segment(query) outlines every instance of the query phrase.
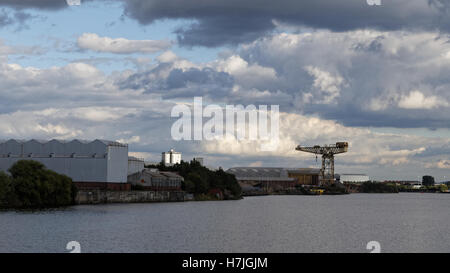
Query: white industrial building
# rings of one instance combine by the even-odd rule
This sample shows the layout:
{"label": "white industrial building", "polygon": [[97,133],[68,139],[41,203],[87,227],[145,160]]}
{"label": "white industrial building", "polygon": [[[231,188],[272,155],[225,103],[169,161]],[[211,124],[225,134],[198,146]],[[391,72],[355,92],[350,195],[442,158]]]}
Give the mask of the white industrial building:
{"label": "white industrial building", "polygon": [[145,169],[145,164],[144,159],[140,159],[135,157],[130,156],[129,158],[128,156],[128,170],[127,175],[128,175],[140,172]]}
{"label": "white industrial building", "polygon": [[0,143],[0,171],[7,171],[13,164],[20,160],[34,160],[42,163],[49,169],[68,176],[75,182],[90,183],[126,183],[128,171],[128,146],[117,142],[104,140],[84,141],[79,140],[65,141],[55,140],[47,141],[29,140],[31,141],[9,140]]}
{"label": "white industrial building", "polygon": [[172,149],[168,152],[163,152],[162,155],[162,163],[167,166],[168,166],[181,163],[181,153],[179,152],[175,152],[174,149]]}
{"label": "white industrial building", "polygon": [[362,183],[370,181],[370,179],[368,175],[364,174],[341,174],[340,177],[340,182],[343,183]]}

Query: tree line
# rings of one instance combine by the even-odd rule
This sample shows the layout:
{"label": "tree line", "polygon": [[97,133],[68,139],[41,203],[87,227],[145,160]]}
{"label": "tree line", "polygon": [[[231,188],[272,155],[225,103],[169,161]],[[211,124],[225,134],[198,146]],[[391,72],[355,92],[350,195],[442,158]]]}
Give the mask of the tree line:
{"label": "tree line", "polygon": [[201,165],[198,161],[193,160],[189,162],[181,161],[181,163],[170,166],[165,166],[162,162],[157,165],[146,166],[152,168],[156,168],[161,171],[167,171],[176,172],[184,178],[184,182],[182,184],[182,189],[189,193],[192,193],[198,196],[201,195],[207,195],[211,193],[211,191],[220,190],[224,196],[225,199],[237,199],[241,197],[241,188],[234,175],[226,172],[220,168],[219,170],[213,171]]}
{"label": "tree line", "polygon": [[8,170],[9,174],[0,171],[0,208],[9,209],[47,208],[52,207],[68,206],[73,204],[77,193],[76,187],[68,176],[62,175],[48,169],[40,162],[29,160],[21,160],[17,162]]}

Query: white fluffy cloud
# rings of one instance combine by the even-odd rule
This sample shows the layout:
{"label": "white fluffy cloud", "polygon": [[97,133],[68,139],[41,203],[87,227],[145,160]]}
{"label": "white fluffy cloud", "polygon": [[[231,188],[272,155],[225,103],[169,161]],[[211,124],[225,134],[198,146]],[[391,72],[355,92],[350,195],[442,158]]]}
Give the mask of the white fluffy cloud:
{"label": "white fluffy cloud", "polygon": [[247,89],[254,88],[272,93],[281,92],[291,97],[287,104],[285,99],[277,100],[274,95],[272,103],[280,103],[286,110],[293,106],[302,113],[319,115],[325,119],[336,119],[348,126],[379,126],[449,128],[450,81],[450,59],[446,57],[450,51],[450,46],[445,35],[434,32],[410,32],[402,31],[384,32],[372,30],[354,31],[337,33],[324,31],[304,32],[297,34],[282,33],[269,36],[241,47],[239,54],[249,65],[257,64],[266,68],[273,68],[278,76],[275,80],[266,83],[265,88],[248,85]]}
{"label": "white fluffy cloud", "polygon": [[265,67],[260,65],[256,63],[250,64],[239,56],[237,55],[232,55],[230,57],[216,61],[213,66],[219,71],[222,71],[228,73],[234,77],[238,85],[245,87],[249,87],[262,86],[267,83],[273,81],[277,80],[276,70],[271,67]]}
{"label": "white fluffy cloud", "polygon": [[153,53],[165,50],[170,48],[171,44],[169,41],[153,40],[130,40],[123,38],[119,38],[101,37],[97,34],[93,33],[83,33],[77,40],[77,45],[83,49],[87,49],[99,52],[104,52],[120,54],[143,53]]}
{"label": "white fluffy cloud", "polygon": [[434,162],[425,164],[426,167],[432,169],[444,169],[442,170],[450,169],[450,160],[444,159]]}
{"label": "white fluffy cloud", "polygon": [[[0,104],[2,111],[0,115],[0,138],[104,138],[128,142],[132,153],[146,157],[150,161],[159,161],[159,153],[172,147],[183,152],[185,160],[199,154],[224,167],[243,165],[309,167],[314,164],[314,156],[294,151],[295,146],[333,143],[337,141],[349,141],[350,152],[339,156],[337,163],[340,171],[364,172],[368,170],[379,169],[386,173],[400,176],[413,172],[422,172],[429,162],[442,162],[428,167],[444,166],[449,154],[439,152],[442,145],[450,145],[449,137],[429,138],[407,135],[383,134],[362,128],[346,125],[337,118],[321,116],[322,107],[337,107],[337,115],[343,112],[345,105],[364,104],[378,97],[387,110],[398,109],[401,99],[415,98],[414,91],[405,92],[404,90],[418,90],[424,96],[419,99],[427,111],[438,109],[428,106],[448,99],[446,93],[447,79],[438,74],[447,69],[448,63],[431,55],[425,57],[413,56],[434,72],[425,74],[413,68],[421,83],[414,88],[402,85],[405,75],[409,77],[405,67],[413,62],[410,55],[401,53],[409,40],[422,39],[411,37],[388,48],[382,46],[399,38],[376,38],[386,33],[341,34],[348,38],[320,33],[310,34],[283,34],[244,46],[237,52],[208,63],[195,63],[181,58],[171,51],[165,51],[143,71],[128,70],[107,75],[95,66],[80,62],[45,69],[20,66],[12,63],[0,62]],[[192,102],[193,92],[202,90],[205,103],[230,104],[281,104],[280,146],[274,153],[260,153],[261,142],[256,141],[238,142],[232,138],[199,143],[172,141],[169,130],[175,120],[170,118],[170,110],[175,103]],[[295,97],[299,92],[310,93],[313,99],[310,103],[303,102],[302,108],[321,103],[314,113],[300,112],[294,106]],[[390,72],[393,66],[402,67],[396,76],[381,81],[382,75],[372,74],[384,65]],[[362,59],[372,57],[366,47],[375,47],[381,55],[372,63],[363,65]],[[321,43],[328,43],[331,38],[338,49],[338,54]],[[427,40],[438,54],[447,51]],[[381,45],[370,45],[375,41],[383,41]],[[388,59],[394,59],[399,58],[393,65]],[[423,109],[402,109],[416,112]],[[428,77],[433,77],[434,82],[427,82]],[[441,70],[434,67],[438,61]],[[432,58],[434,64],[426,60]],[[445,114],[445,106],[440,109]],[[369,67],[369,72],[362,70]]]}
{"label": "white fluffy cloud", "polygon": [[[277,149],[273,151],[265,152],[261,150],[261,145],[265,141],[238,140],[232,136],[228,136],[224,138],[209,142],[205,142],[203,146],[205,150],[211,153],[218,153],[230,155],[273,156],[277,156],[281,155],[290,158],[304,158],[309,156],[294,150],[297,145],[308,146],[320,145],[338,142],[339,141],[345,141],[350,143],[350,149],[348,153],[340,156],[345,162],[349,162],[368,164],[391,165],[399,165],[407,163],[412,156],[420,154],[426,151],[424,145],[425,139],[417,137],[376,133],[367,129],[347,127],[334,121],[290,113],[280,113],[280,128],[279,132],[280,142]],[[436,141],[433,145],[437,145]]]}
{"label": "white fluffy cloud", "polygon": [[303,94],[303,98],[305,99],[304,103],[315,103],[326,104],[335,103],[335,99],[340,96],[341,86],[344,82],[344,79],[338,75],[335,76],[326,71],[319,69],[321,68],[310,66],[306,66],[305,69],[310,75],[314,77],[314,81],[313,85],[314,89],[314,93],[308,92]]}
{"label": "white fluffy cloud", "polygon": [[411,92],[407,95],[402,97],[398,103],[399,108],[412,109],[431,109],[436,108],[440,106],[448,106],[449,104],[445,99],[437,97],[438,96],[431,96],[427,97],[421,92],[417,90]]}

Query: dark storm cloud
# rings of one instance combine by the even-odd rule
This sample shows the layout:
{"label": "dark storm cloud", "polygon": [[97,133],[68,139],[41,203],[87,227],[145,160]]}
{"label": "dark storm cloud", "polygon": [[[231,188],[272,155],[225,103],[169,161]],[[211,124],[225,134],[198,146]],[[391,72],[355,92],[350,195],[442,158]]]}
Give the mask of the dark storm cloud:
{"label": "dark storm cloud", "polygon": [[439,111],[434,110],[423,110],[419,111],[410,109],[391,109],[381,112],[375,112],[360,105],[347,102],[346,104],[344,103],[338,107],[327,105],[318,105],[304,106],[304,113],[311,114],[320,113],[320,116],[325,119],[337,120],[346,126],[355,127],[364,127],[368,126],[377,127],[414,128],[426,128],[430,129],[439,128],[449,128],[450,124],[448,120],[448,109]]}
{"label": "dark storm cloud", "polygon": [[121,89],[136,89],[142,92],[160,95],[164,98],[187,98],[195,96],[207,96],[211,99],[232,104],[280,105],[280,110],[284,112],[315,115],[328,120],[335,120],[346,126],[366,127],[427,128],[449,128],[450,98],[448,91],[450,87],[450,44],[446,35],[430,32],[413,33],[409,32],[383,32],[366,30],[341,33],[325,31],[317,31],[312,33],[272,35],[244,47],[234,54],[226,55],[204,67],[190,63],[175,56],[162,58],[158,57],[160,61],[147,71],[135,73],[118,83]]}
{"label": "dark storm cloud", "polygon": [[18,23],[19,25],[23,25],[26,21],[32,18],[33,16],[28,13],[21,11],[17,11],[11,14],[11,13],[4,9],[0,9],[0,27],[11,25]]}
{"label": "dark storm cloud", "polygon": [[190,70],[184,71],[180,69],[176,69],[172,70],[169,76],[166,81],[166,88],[169,89],[180,88],[188,86],[188,84],[217,84],[224,87],[232,87],[233,83],[232,77],[228,74],[224,72],[217,72],[212,69],[208,68],[201,69],[191,68]]}
{"label": "dark storm cloud", "polygon": [[[312,1],[302,0],[216,0],[212,1],[198,0],[110,0],[114,1],[123,1],[125,14],[143,24],[148,24],[160,19],[192,19],[193,23],[175,30],[180,44],[188,46],[200,45],[210,47],[214,47],[226,44],[236,44],[252,41],[271,32],[276,28],[277,22],[298,26],[306,26],[316,28],[323,28],[335,31],[344,31],[365,28],[372,28],[382,30],[415,29],[450,31],[450,0],[398,0],[394,1],[382,0],[382,6],[369,6],[365,0],[316,0]],[[68,6],[65,0],[0,0],[0,6],[21,9],[27,8],[48,9],[60,9]],[[101,2],[106,0],[88,0],[90,1]]]}
{"label": "dark storm cloud", "polygon": [[238,16],[218,16],[213,18],[204,18],[199,23],[195,23],[186,28],[178,28],[175,32],[178,36],[178,42],[184,45],[191,46],[200,45],[208,47],[214,47],[219,46],[225,43],[230,44],[238,44],[258,39],[260,37],[270,32],[274,27],[273,23],[269,20],[250,16],[244,19]]}
{"label": "dark storm cloud", "polygon": [[446,32],[450,30],[450,0],[402,0],[392,1],[382,0],[382,6],[369,6],[365,0],[318,0],[312,1],[300,0],[245,0],[208,1],[198,0],[129,0],[125,2],[125,14],[137,20],[143,24],[148,24],[160,19],[169,18],[176,19],[180,18],[197,20],[191,25],[177,30],[179,42],[187,46],[200,45],[212,47],[224,44],[235,44],[254,40],[275,28],[275,20],[289,24],[329,29],[335,31],[343,31],[364,28],[372,28],[384,30],[409,29],[438,29]]}
{"label": "dark storm cloud", "polygon": [[31,8],[50,9],[57,9],[67,7],[67,4],[65,0],[0,0],[0,6],[6,6],[16,8]]}
{"label": "dark storm cloud", "polygon": [[[133,74],[123,81],[117,84],[123,89],[127,89],[144,90],[145,93],[157,93],[161,94],[163,98],[167,99],[172,98],[182,98],[198,96],[206,96],[211,95],[217,98],[225,97],[231,90],[234,83],[233,77],[227,73],[216,71],[210,68],[190,68],[186,70],[182,70],[177,68],[173,69],[169,68],[169,64],[162,63],[158,67],[146,72]],[[172,69],[166,78],[160,78],[157,76],[160,71],[165,69]]]}
{"label": "dark storm cloud", "polygon": [[23,9],[39,9],[54,10],[66,7],[68,6],[65,0],[0,0],[0,27],[17,24],[19,26],[17,30],[27,27],[26,22],[34,17]]}

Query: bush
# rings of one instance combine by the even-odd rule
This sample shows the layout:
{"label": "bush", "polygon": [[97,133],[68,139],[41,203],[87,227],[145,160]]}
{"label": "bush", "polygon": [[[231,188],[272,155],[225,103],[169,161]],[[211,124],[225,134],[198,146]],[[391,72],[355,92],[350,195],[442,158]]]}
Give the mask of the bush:
{"label": "bush", "polygon": [[131,190],[138,191],[144,191],[145,189],[146,188],[142,185],[138,184],[134,184],[132,185],[131,186]]}
{"label": "bush", "polygon": [[390,184],[373,182],[365,182],[363,183],[362,183],[360,188],[360,192],[365,193],[398,193],[399,191],[398,187],[394,184]]}
{"label": "bush", "polygon": [[195,193],[198,194],[207,193],[209,186],[206,179],[199,174],[194,172],[191,172],[187,175],[186,179],[193,182],[195,186]]}
{"label": "bush", "polygon": [[77,190],[73,183],[71,178],[46,169],[44,165],[39,162],[28,160],[21,160],[14,164],[9,170],[11,178],[4,173],[0,175],[0,206],[4,207],[25,208],[39,208],[65,206],[73,204],[75,199]]}
{"label": "bush", "polygon": [[212,189],[218,189],[222,191],[225,199],[237,199],[241,197],[241,188],[234,175],[227,173],[221,169],[214,171],[209,170],[196,161],[186,162],[182,161],[181,163],[173,166],[166,166],[161,163],[157,165],[146,166],[149,167],[157,168],[161,171],[169,171],[176,172],[184,178],[184,182],[182,186],[183,190],[197,195],[206,194]]}
{"label": "bush", "polygon": [[345,186],[339,183],[334,183],[330,185],[324,187],[325,193],[330,194],[348,194],[348,192],[345,187]]}
{"label": "bush", "polygon": [[184,180],[182,184],[182,189],[187,192],[190,193],[195,193],[195,183],[189,180]]}
{"label": "bush", "polygon": [[12,188],[11,179],[6,173],[2,172],[0,172],[0,207],[7,207],[9,203],[10,205],[10,200],[9,200],[12,196]]}

